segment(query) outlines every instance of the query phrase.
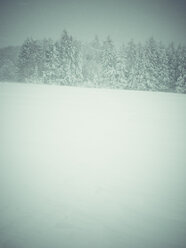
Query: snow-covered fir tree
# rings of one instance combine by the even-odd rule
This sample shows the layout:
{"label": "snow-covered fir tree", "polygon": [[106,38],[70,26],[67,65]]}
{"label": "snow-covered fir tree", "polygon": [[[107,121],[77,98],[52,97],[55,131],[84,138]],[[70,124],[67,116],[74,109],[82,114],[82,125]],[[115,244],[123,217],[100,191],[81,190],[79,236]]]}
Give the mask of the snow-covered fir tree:
{"label": "snow-covered fir tree", "polygon": [[159,83],[158,79],[159,69],[158,70],[159,62],[158,45],[154,38],[151,38],[146,42],[145,47],[145,73],[146,89],[155,91],[159,89]]}
{"label": "snow-covered fir tree", "polygon": [[175,43],[171,43],[171,45],[170,43],[166,49],[167,56],[168,62],[169,79],[169,91],[174,91],[176,86],[177,76],[176,77],[177,71],[176,73],[177,69],[176,70],[177,66],[177,50],[174,44]]}
{"label": "snow-covered fir tree", "polygon": [[158,73],[157,77],[158,85],[158,90],[163,91],[167,91],[169,87],[170,81],[169,76],[169,72],[168,57],[167,55],[165,46],[160,42],[158,45],[158,59],[157,57],[158,62],[156,68],[156,69]]}
{"label": "snow-covered fir tree", "polygon": [[133,84],[134,88],[134,89],[141,90],[146,90],[146,83],[145,85],[146,79],[146,71],[145,56],[144,47],[139,43],[136,47],[136,58],[134,66]]}
{"label": "snow-covered fir tree", "polygon": [[33,38],[28,38],[23,44],[21,47],[18,62],[18,76],[21,81],[25,81],[27,82],[31,81],[32,82],[36,82],[40,81],[42,74],[42,50],[41,43],[38,41],[31,39]]}
{"label": "snow-covered fir tree", "polygon": [[176,72],[177,76],[176,85],[176,92],[182,93],[186,93],[186,47],[179,45],[177,51],[177,68]]}
{"label": "snow-covered fir tree", "polygon": [[80,43],[75,40],[71,37],[65,29],[62,34],[61,38],[57,45],[57,49],[59,53],[59,61],[60,65],[59,72],[59,77],[62,85],[74,85],[81,81],[82,79],[82,66],[81,57],[80,50],[81,52],[81,47]]}
{"label": "snow-covered fir tree", "polygon": [[126,76],[127,84],[127,88],[132,89],[134,88],[135,80],[135,72],[136,56],[136,45],[132,39],[130,42],[129,41],[126,47]]}
{"label": "snow-covered fir tree", "polygon": [[117,63],[116,57],[116,53],[113,42],[109,36],[106,39],[103,44],[102,57],[102,84],[107,87],[114,87],[116,80],[116,61]]}
{"label": "snow-covered fir tree", "polygon": [[127,74],[126,67],[126,48],[124,44],[122,44],[122,45],[119,49],[116,55],[116,69],[115,67],[116,71],[116,88],[120,88],[124,89],[127,88],[127,81],[126,72]]}
{"label": "snow-covered fir tree", "polygon": [[53,84],[51,83],[59,84],[59,67],[60,69],[59,53],[56,44],[54,44],[53,40],[49,39],[48,40],[44,40],[44,56],[43,61],[44,59],[43,79],[44,83],[46,83]]}

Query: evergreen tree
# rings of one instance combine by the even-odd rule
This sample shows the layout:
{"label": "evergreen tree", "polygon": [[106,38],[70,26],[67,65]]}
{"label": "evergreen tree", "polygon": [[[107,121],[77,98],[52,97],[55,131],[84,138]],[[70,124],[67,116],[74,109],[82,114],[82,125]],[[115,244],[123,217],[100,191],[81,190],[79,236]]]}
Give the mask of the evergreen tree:
{"label": "evergreen tree", "polygon": [[124,44],[119,48],[119,49],[117,53],[116,62],[116,87],[119,88],[127,88],[127,84],[126,71],[126,48]]}
{"label": "evergreen tree", "polygon": [[49,84],[56,83],[57,85],[59,78],[59,77],[58,73],[60,65],[59,60],[59,56],[58,51],[56,47],[56,44],[54,44],[53,40],[49,39],[48,40],[44,40],[44,62],[43,79],[44,83],[51,83]]}
{"label": "evergreen tree", "polygon": [[167,91],[170,87],[169,69],[169,65],[168,63],[169,59],[167,55],[165,46],[160,42],[158,48],[158,63],[156,68],[157,72],[157,79],[159,84],[158,85],[158,89],[161,91]]}
{"label": "evergreen tree", "polygon": [[39,42],[32,39],[33,38],[29,38],[28,37],[21,47],[18,60],[18,76],[21,81],[27,81],[25,82],[31,81],[36,82],[34,81],[39,81],[41,76],[42,70],[42,50],[41,46]]}
{"label": "evergreen tree", "polygon": [[145,51],[144,47],[140,44],[138,44],[136,48],[136,58],[134,70],[134,79],[133,79],[135,83],[134,84],[134,88],[138,90],[146,90],[146,70],[145,55]]}
{"label": "evergreen tree", "polygon": [[116,81],[116,61],[117,63],[116,57],[116,53],[113,42],[112,41],[110,37],[108,36],[106,40],[103,44],[102,59],[102,82],[104,86],[114,87],[114,85]]}
{"label": "evergreen tree", "polygon": [[173,43],[169,44],[169,45],[166,50],[167,52],[168,65],[169,77],[169,89],[170,91],[174,91],[176,87],[177,75],[176,76],[177,72],[176,73],[177,69],[177,54],[176,50],[177,50],[175,47],[174,43]]}
{"label": "evergreen tree", "polygon": [[155,38],[151,38],[146,42],[145,47],[145,73],[146,89],[155,91],[159,89],[158,72],[158,66],[159,60],[158,47],[157,42],[153,39]]}
{"label": "evergreen tree", "polygon": [[177,64],[176,77],[177,75],[176,84],[176,92],[182,93],[186,93],[186,47],[179,45],[177,51]]}
{"label": "evergreen tree", "polygon": [[74,85],[81,81],[82,81],[82,73],[81,52],[81,47],[80,43],[76,41],[68,34],[66,30],[64,30],[62,34],[61,38],[57,46],[57,47],[59,54],[59,64],[60,62],[59,74],[61,82],[61,84],[68,85]]}
{"label": "evergreen tree", "polygon": [[127,88],[132,89],[134,88],[135,80],[135,72],[136,56],[136,46],[132,39],[130,42],[128,42],[126,49],[126,76],[127,84]]}

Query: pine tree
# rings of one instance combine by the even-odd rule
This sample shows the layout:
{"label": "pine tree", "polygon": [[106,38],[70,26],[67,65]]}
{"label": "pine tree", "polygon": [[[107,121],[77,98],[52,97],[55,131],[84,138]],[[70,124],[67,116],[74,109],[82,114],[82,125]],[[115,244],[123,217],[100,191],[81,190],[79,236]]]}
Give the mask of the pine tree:
{"label": "pine tree", "polygon": [[176,92],[182,93],[186,93],[186,47],[179,45],[177,49],[177,68],[176,72],[177,76],[176,83]]}
{"label": "pine tree", "polygon": [[31,66],[31,62],[30,60],[32,52],[31,49],[31,45],[33,42],[33,40],[28,38],[25,41],[21,47],[18,60],[18,76],[20,80],[20,81],[24,81],[29,77],[31,73],[30,74]]}
{"label": "pine tree", "polygon": [[176,74],[177,68],[177,57],[176,50],[177,50],[174,44],[175,43],[171,43],[171,45],[170,43],[166,50],[168,62],[169,79],[169,90],[171,91],[175,91],[177,78]]}
{"label": "pine tree", "polygon": [[59,73],[61,84],[68,85],[74,85],[81,81],[82,81],[82,73],[81,52],[81,47],[80,43],[75,40],[68,34],[66,30],[64,30],[62,34],[61,38],[57,45],[57,49],[59,52],[59,62],[60,64]]}
{"label": "pine tree", "polygon": [[117,53],[116,60],[116,87],[119,88],[127,88],[127,84],[126,71],[126,48],[123,43],[123,45],[119,48],[119,49]]}
{"label": "pine tree", "polygon": [[108,36],[106,40],[103,44],[102,59],[102,82],[104,86],[114,87],[114,86],[116,82],[116,53],[113,42],[112,41],[110,37]]}
{"label": "pine tree", "polygon": [[138,90],[146,90],[146,73],[145,58],[145,54],[144,47],[140,44],[138,44],[136,48],[136,58],[134,71],[135,71],[134,75],[134,79],[135,83],[134,84],[134,88]]}
{"label": "pine tree", "polygon": [[71,67],[72,83],[74,85],[82,84],[83,78],[82,70],[83,70],[82,54],[81,47],[81,43],[73,39],[72,44],[71,64]]}
{"label": "pine tree", "polygon": [[169,71],[168,57],[167,55],[165,46],[160,42],[158,46],[158,63],[156,68],[157,70],[158,76],[157,74],[157,79],[159,83],[158,86],[158,90],[162,91],[166,91],[170,88],[170,84]]}
{"label": "pine tree", "polygon": [[59,67],[60,67],[58,50],[57,49],[56,44],[54,44],[53,40],[49,39],[48,40],[44,40],[44,62],[43,79],[44,83],[54,84],[52,83],[58,84],[59,76]]}
{"label": "pine tree", "polygon": [[135,44],[132,39],[130,42],[128,42],[126,49],[126,74],[127,84],[127,88],[132,89],[136,88],[135,87],[136,82],[135,81],[135,74],[136,60],[136,56],[137,52],[136,49],[136,44]]}
{"label": "pine tree", "polygon": [[18,61],[18,74],[19,80],[29,82],[37,82],[40,80],[42,71],[42,49],[40,43],[41,42],[36,41],[31,38],[27,38],[21,47],[19,56]]}
{"label": "pine tree", "polygon": [[151,38],[146,42],[145,47],[145,72],[146,88],[147,90],[151,90],[155,91],[159,89],[158,72],[159,71],[158,68],[159,59],[157,42],[153,39],[155,38]]}

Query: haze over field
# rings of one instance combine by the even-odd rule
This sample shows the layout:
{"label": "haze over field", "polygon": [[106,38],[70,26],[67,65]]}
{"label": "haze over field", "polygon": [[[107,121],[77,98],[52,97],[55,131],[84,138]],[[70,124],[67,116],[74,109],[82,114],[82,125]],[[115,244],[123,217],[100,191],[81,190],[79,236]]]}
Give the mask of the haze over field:
{"label": "haze over field", "polygon": [[184,147],[186,143],[186,118],[185,114],[186,104],[186,95],[178,94],[128,91],[36,85],[30,84],[0,83],[0,116],[1,122],[0,137],[0,247],[7,248],[80,248],[87,247],[145,248],[184,248],[186,243],[185,235],[186,225],[186,201],[184,196],[186,177],[186,156]]}

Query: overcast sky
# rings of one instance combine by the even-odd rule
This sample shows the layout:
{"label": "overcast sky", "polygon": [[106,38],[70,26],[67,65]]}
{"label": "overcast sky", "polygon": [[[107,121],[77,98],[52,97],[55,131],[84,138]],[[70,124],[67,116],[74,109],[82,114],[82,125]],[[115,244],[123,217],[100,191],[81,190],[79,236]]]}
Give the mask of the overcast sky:
{"label": "overcast sky", "polygon": [[132,39],[136,41],[143,41],[152,36],[156,39],[166,43],[173,41],[177,43],[186,43],[186,34],[185,30],[186,24],[186,0],[0,0],[0,47],[11,45],[20,45],[28,37],[39,39],[51,37],[58,40],[63,29],[66,29],[75,37],[83,41],[89,41],[93,39],[96,34],[103,40],[109,33],[117,45]]}

